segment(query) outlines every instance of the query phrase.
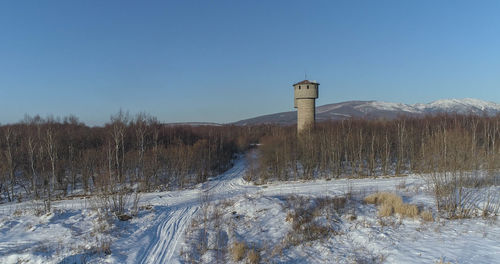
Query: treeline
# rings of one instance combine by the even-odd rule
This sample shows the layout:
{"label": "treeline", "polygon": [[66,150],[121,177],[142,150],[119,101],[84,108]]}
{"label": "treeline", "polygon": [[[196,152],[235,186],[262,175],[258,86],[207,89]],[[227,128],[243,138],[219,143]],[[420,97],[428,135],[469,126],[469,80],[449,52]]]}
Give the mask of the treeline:
{"label": "treeline", "polygon": [[500,145],[498,141],[500,137],[500,116],[492,117],[482,117],[470,115],[435,115],[422,118],[412,118],[404,117],[394,120],[348,120],[318,123],[313,131],[306,132],[297,137],[296,127],[274,127],[269,134],[261,139],[260,154],[251,170],[249,177],[258,182],[265,182],[269,180],[288,180],[322,178],[361,177],[393,174],[420,173],[473,170],[482,169],[491,171],[500,167]]}
{"label": "treeline", "polygon": [[141,113],[133,117],[121,111],[111,117],[110,121],[102,127],[90,127],[78,121],[73,115],[62,119],[34,117],[27,116],[23,121],[15,124],[0,126],[0,201],[4,199],[10,201],[19,200],[24,196],[46,199],[49,203],[54,196],[67,196],[75,190],[83,190],[84,194],[98,191],[112,191],[115,186],[127,185],[143,191],[158,189],[184,188],[200,182],[229,168],[236,154],[245,150],[251,142],[256,142],[265,129],[257,127],[215,126],[172,126],[159,123],[154,117]]}
{"label": "treeline", "polygon": [[253,143],[260,143],[256,162],[250,166],[249,179],[256,181],[309,179],[322,178],[361,177],[395,174],[482,170],[494,172],[500,165],[500,117],[482,117],[470,115],[441,115],[422,118],[401,118],[394,120],[346,120],[318,123],[315,129],[297,136],[296,126],[285,127],[276,125],[248,126],[173,126],[159,123],[154,117],[142,113],[132,116],[120,111],[101,127],[89,127],[72,116],[61,119],[34,117],[26,117],[23,121],[13,124],[0,126],[0,200],[14,201],[26,196],[45,199],[48,203],[56,196],[61,197],[77,193],[113,192],[116,186],[128,186],[141,191],[164,189],[185,188],[201,182],[231,167],[231,162],[235,155],[244,151]]}

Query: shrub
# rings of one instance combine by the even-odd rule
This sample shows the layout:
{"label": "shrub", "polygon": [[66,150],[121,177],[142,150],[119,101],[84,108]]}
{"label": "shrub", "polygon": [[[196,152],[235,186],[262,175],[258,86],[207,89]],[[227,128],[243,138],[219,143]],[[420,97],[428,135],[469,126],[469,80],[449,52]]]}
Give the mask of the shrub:
{"label": "shrub", "polygon": [[334,210],[339,210],[345,208],[347,200],[347,198],[342,196],[338,197],[331,197],[319,198],[317,199],[318,207],[322,209],[323,208],[330,207]]}
{"label": "shrub", "polygon": [[440,172],[431,173],[429,177],[429,182],[430,186],[433,191],[435,196],[438,213],[444,217],[451,219],[468,218],[475,216],[480,210],[476,203],[480,199],[481,194],[477,192],[477,188],[493,185],[494,183],[485,175],[481,174],[477,171],[470,172],[456,171],[438,173]]}
{"label": "shrub", "polygon": [[[331,198],[329,197],[313,199],[297,196],[292,196],[287,199],[289,206],[293,209],[287,213],[285,220],[291,223],[292,229],[286,236],[284,241],[289,245],[298,245],[304,242],[322,239],[332,234],[338,234],[332,224],[338,221],[339,215],[339,211],[343,210],[347,201],[346,197],[339,197]],[[315,221],[319,217],[325,217],[329,223],[325,223],[321,221]]]}
{"label": "shrub", "polygon": [[243,242],[234,242],[232,247],[231,248],[231,255],[234,261],[238,261],[242,260],[245,255],[246,247],[245,243]]}

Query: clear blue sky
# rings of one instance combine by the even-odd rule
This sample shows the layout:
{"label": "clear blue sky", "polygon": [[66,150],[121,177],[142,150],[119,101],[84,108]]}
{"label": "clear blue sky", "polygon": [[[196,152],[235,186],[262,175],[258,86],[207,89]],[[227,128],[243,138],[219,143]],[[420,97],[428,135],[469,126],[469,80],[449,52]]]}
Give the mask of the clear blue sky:
{"label": "clear blue sky", "polygon": [[121,108],[134,113],[145,111],[165,122],[197,121],[229,122],[264,114],[293,110],[292,84],[303,79],[306,71],[308,78],[321,82],[318,105],[350,100],[379,100],[408,103],[427,102],[439,99],[471,97],[500,103],[500,0],[460,1],[450,0],[388,1],[356,0],[334,1],[192,1],[188,0],[176,1],[40,1],[29,1],[0,1],[0,123],[18,122],[26,113],[61,116],[73,114],[88,124],[102,124]]}

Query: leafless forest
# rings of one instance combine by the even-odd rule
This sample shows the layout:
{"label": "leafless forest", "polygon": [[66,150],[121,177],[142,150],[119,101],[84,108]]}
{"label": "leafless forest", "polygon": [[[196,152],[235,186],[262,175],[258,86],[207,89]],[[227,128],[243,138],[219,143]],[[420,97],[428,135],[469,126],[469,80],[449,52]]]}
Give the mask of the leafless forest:
{"label": "leafless forest", "polygon": [[0,127],[0,180],[1,200],[15,201],[28,197],[45,199],[49,208],[51,200],[73,194],[73,190],[81,190],[85,193],[104,192],[115,192],[118,185],[121,190],[126,186],[141,191],[148,191],[158,189],[184,188],[200,182],[229,168],[236,153],[244,151],[249,144],[249,128],[230,126],[172,126],[158,123],[155,118],[143,113],[132,117],[122,111],[111,117],[110,122],[101,127],[88,127],[73,116],[57,119],[53,118],[27,117],[21,122]]}
{"label": "leafless forest", "polygon": [[326,122],[317,124],[316,129],[297,138],[295,127],[273,127],[261,140],[260,155],[258,162],[259,171],[254,180],[266,181],[270,179],[286,180],[322,178],[337,178],[345,176],[360,177],[393,174],[397,175],[413,173],[449,172],[479,170],[496,170],[500,165],[500,147],[498,141],[500,134],[500,117],[482,117],[470,115],[439,115],[422,118],[401,118],[389,121],[371,120],[347,120],[335,122]]}
{"label": "leafless forest", "polygon": [[272,180],[286,180],[352,177],[368,177],[392,174],[425,173],[432,175],[445,172],[471,176],[474,171],[486,172],[485,176],[473,180],[471,184],[480,184],[482,180],[497,181],[492,175],[489,179],[488,172],[494,172],[500,165],[500,117],[482,117],[470,115],[441,115],[422,118],[401,118],[394,120],[346,120],[316,124],[316,129],[297,138],[295,125],[287,127],[274,125],[248,126],[172,126],[159,123],[155,118],[146,114],[129,115],[120,111],[101,127],[89,127],[72,116],[61,119],[33,117],[27,117],[21,122],[0,127],[0,187],[2,200],[15,201],[29,197],[44,199],[49,210],[51,200],[73,195],[76,189],[78,194],[89,194],[99,192],[115,192],[117,187],[145,191],[191,187],[229,168],[235,155],[244,152],[252,143],[259,143],[260,154],[254,159],[248,177],[259,184]]}

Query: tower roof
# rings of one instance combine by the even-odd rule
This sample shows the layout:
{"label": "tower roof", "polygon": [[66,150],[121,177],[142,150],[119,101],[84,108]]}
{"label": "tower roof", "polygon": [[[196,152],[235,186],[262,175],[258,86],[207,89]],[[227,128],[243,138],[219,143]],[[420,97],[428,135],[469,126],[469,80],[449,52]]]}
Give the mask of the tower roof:
{"label": "tower roof", "polygon": [[305,80],[302,81],[294,84],[293,85],[293,86],[297,85],[306,84],[314,84],[319,85],[319,83],[315,81]]}

